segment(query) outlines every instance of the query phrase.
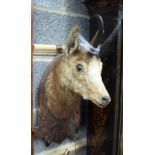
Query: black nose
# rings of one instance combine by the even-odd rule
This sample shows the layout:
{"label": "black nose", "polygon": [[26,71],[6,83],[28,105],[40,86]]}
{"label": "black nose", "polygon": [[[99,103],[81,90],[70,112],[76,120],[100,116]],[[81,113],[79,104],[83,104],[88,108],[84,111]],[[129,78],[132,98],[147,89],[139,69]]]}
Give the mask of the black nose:
{"label": "black nose", "polygon": [[108,105],[111,100],[111,98],[107,96],[103,96],[101,100],[102,100],[102,104],[105,104],[106,105],[107,103]]}

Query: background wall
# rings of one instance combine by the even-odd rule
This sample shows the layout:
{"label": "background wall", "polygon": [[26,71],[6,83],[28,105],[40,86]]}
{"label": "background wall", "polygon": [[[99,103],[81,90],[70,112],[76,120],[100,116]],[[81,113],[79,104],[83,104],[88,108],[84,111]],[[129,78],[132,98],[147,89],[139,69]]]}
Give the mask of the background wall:
{"label": "background wall", "polygon": [[[89,17],[88,13],[87,8],[84,4],[82,4],[81,0],[33,0],[33,43],[38,44],[53,44],[60,45],[64,44],[69,32],[73,25],[77,24],[79,26],[81,34],[88,40],[89,40]],[[37,91],[39,83],[40,80],[43,73],[50,61],[54,60],[54,56],[33,56],[33,106],[34,120],[34,124],[37,125],[37,109],[38,105],[37,100]],[[46,149],[45,144],[38,140],[36,141],[35,142],[35,154],[43,154],[45,155],[47,150],[51,149],[51,147],[47,148]],[[85,154],[84,151],[83,154]]]}
{"label": "background wall", "polygon": [[87,11],[87,9],[85,5],[81,3],[81,0],[34,0],[33,3],[33,33],[33,39],[34,43],[43,44],[41,43],[50,44],[64,44],[65,41],[69,31],[73,25],[77,24],[80,29],[80,31],[88,40],[89,36],[89,17]]}

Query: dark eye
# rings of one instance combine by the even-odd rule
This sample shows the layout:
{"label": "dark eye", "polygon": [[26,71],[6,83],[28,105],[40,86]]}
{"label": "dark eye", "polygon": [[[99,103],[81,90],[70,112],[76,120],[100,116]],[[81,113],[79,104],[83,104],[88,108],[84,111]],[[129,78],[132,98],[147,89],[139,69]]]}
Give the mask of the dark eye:
{"label": "dark eye", "polygon": [[77,64],[76,67],[77,71],[79,72],[83,71],[83,65],[81,64]]}

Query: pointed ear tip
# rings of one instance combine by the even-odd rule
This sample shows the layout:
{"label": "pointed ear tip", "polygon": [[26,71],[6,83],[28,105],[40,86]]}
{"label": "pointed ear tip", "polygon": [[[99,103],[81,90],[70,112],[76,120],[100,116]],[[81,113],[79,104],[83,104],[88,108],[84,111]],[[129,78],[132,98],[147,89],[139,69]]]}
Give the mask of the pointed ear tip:
{"label": "pointed ear tip", "polygon": [[78,25],[74,24],[76,25],[72,26],[78,28]]}
{"label": "pointed ear tip", "polygon": [[74,25],[72,29],[76,30],[74,31],[79,31],[79,29],[78,25]]}

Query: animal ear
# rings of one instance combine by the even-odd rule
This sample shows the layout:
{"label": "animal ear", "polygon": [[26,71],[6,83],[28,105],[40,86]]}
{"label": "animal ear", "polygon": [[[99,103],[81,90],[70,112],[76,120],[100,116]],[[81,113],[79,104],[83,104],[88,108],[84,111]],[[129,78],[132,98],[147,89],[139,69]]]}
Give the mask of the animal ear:
{"label": "animal ear", "polygon": [[66,54],[70,54],[74,52],[78,49],[79,45],[79,29],[77,25],[73,26],[73,27],[70,32],[68,36],[68,38],[65,44],[65,52]]}

